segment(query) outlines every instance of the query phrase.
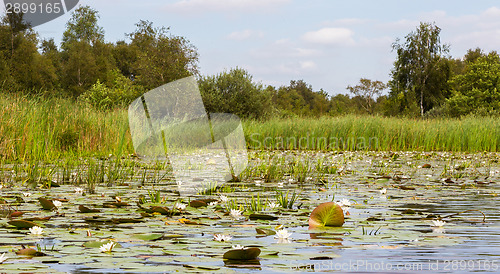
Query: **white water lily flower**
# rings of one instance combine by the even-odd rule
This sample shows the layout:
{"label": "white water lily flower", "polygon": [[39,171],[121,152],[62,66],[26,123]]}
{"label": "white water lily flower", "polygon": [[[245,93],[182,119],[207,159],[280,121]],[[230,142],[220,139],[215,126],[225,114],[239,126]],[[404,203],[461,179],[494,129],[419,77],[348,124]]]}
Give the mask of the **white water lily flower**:
{"label": "white water lily flower", "polygon": [[74,189],[75,193],[79,194],[83,194],[84,190],[83,188],[77,187]]}
{"label": "white water lily flower", "polygon": [[446,223],[445,221],[437,220],[432,220],[433,224],[432,226],[437,227],[443,227]]}
{"label": "white water lily flower", "polygon": [[34,226],[30,228],[29,227],[30,234],[32,235],[39,236],[43,234],[41,233],[45,232],[42,230],[44,229],[38,226]]}
{"label": "white water lily flower", "polygon": [[7,260],[8,258],[6,255],[6,253],[2,253],[0,256],[0,264]]}
{"label": "white water lily flower", "polygon": [[217,201],[213,201],[213,202],[208,203],[208,206],[215,206],[219,203]]}
{"label": "white water lily flower", "polygon": [[23,192],[25,193],[22,193],[24,197],[30,197],[32,194],[28,192]]}
{"label": "white water lily flower", "polygon": [[348,208],[351,204],[351,201],[350,203],[349,199],[342,199],[338,204],[342,207],[347,206]]}
{"label": "white water lily flower", "polygon": [[181,187],[183,183],[182,181],[177,181],[176,183],[178,187]]}
{"label": "white water lily flower", "polygon": [[286,229],[276,230],[276,235],[274,237],[278,239],[287,239],[293,234],[289,232]]}
{"label": "white water lily flower", "polygon": [[220,195],[219,198],[219,200],[223,203],[227,202],[228,201],[228,197],[224,195]]}
{"label": "white water lily flower", "polygon": [[230,214],[230,216],[234,218],[238,218],[241,217],[242,211],[235,209],[231,209]]}
{"label": "white water lily flower", "polygon": [[227,242],[231,240],[232,238],[232,236],[228,235],[218,234],[214,234],[214,238],[212,238],[216,241],[223,242]]}
{"label": "white water lily flower", "polygon": [[104,244],[99,248],[101,252],[111,252],[113,248],[116,244],[110,241],[106,244]]}
{"label": "white water lily flower", "polygon": [[232,245],[232,249],[238,250],[242,250],[246,248],[245,247],[241,245],[237,244],[239,245]]}
{"label": "white water lily flower", "polygon": [[378,191],[383,195],[385,195],[387,193],[387,189],[385,188],[382,189]]}
{"label": "white water lily flower", "polygon": [[188,206],[185,204],[181,203],[177,203],[173,206],[177,209],[179,210],[183,210]]}
{"label": "white water lily flower", "polygon": [[52,202],[54,205],[54,206],[58,207],[58,208],[62,206],[62,202],[57,200],[53,200]]}
{"label": "white water lily flower", "polygon": [[279,207],[280,205],[274,202],[270,202],[269,204],[268,202],[268,206],[270,209],[274,209]]}

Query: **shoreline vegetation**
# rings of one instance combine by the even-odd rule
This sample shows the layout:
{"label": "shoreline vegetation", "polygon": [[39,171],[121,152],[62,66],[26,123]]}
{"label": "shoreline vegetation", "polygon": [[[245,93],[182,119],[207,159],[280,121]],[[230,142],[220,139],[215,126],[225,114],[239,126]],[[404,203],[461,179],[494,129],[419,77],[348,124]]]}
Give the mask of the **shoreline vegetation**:
{"label": "shoreline vegetation", "polygon": [[255,150],[366,151],[421,151],[496,152],[500,150],[500,57],[497,51],[485,52],[482,48],[469,49],[463,57],[458,58],[450,56],[450,45],[440,42],[441,29],[434,23],[422,22],[403,38],[397,38],[391,48],[397,55],[387,83],[360,77],[359,83],[347,86],[348,94],[342,94],[340,90],[315,89],[303,79],[290,80],[290,85],[273,86],[254,81],[250,72],[241,67],[229,68],[212,75],[200,75],[198,49],[184,36],[175,35],[169,28],[155,25],[149,20],[140,20],[135,25],[135,30],[118,41],[107,42],[104,29],[99,25],[99,12],[89,6],[81,6],[72,12],[59,45],[53,38],[44,38],[22,20],[22,14],[11,13],[3,15],[0,21],[0,162],[54,161],[84,157],[125,156],[134,152],[128,125],[127,105],[144,93],[170,82],[192,76],[196,77],[201,98],[208,113],[231,113],[241,118],[248,148]]}
{"label": "shoreline vegetation", "polygon": [[[352,151],[444,151],[467,152],[498,152],[500,148],[500,120],[494,117],[434,118],[430,119],[390,117],[350,114],[338,116],[309,117],[263,120],[243,119],[243,127],[248,148],[256,150],[281,150]],[[127,110],[123,108],[103,111],[70,99],[0,93],[0,160],[5,161],[49,161],[69,157],[98,157],[110,155],[123,155],[133,153],[133,147],[128,127]]]}

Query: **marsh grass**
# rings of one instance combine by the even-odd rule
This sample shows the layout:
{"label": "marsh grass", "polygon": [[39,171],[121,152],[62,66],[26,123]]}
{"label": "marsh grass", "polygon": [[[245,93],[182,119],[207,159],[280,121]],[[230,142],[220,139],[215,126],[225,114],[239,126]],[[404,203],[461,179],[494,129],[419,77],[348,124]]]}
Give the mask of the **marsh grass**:
{"label": "marsh grass", "polygon": [[248,211],[253,212],[258,212],[263,211],[266,207],[268,203],[267,198],[265,202],[264,199],[261,199],[260,194],[259,195],[258,193],[256,198],[254,195],[252,195],[250,200],[246,199],[245,200],[245,207]]}
{"label": "marsh grass", "polygon": [[353,151],[357,150],[376,151],[453,151],[476,152],[488,151],[492,152],[500,150],[500,119],[493,117],[475,117],[471,116],[460,119],[414,119],[390,117],[345,115],[336,117],[308,118],[298,118],[283,120],[277,119],[263,122],[244,120],[244,126],[248,147],[257,150],[345,150]]}
{"label": "marsh grass", "polygon": [[0,157],[12,161],[25,161],[38,160],[51,161],[55,159],[66,157],[115,154],[120,153],[120,149],[124,151],[132,151],[132,143],[127,130],[128,126],[126,111],[121,109],[105,112],[97,111],[85,105],[76,103],[72,100],[60,98],[47,98],[40,96],[17,95],[0,93]]}
{"label": "marsh grass", "polygon": [[[500,119],[493,117],[467,117],[460,119],[415,119],[390,117],[345,115],[336,117],[279,119],[266,121],[244,120],[243,125],[248,148],[256,150],[289,150],[356,151],[433,151],[494,152],[500,150]],[[0,96],[0,158],[7,162],[45,161],[49,162],[64,158],[97,157],[112,154],[118,157],[134,152],[129,129],[127,109],[116,109],[108,111],[100,111],[68,99],[33,95],[10,94],[3,92]],[[267,182],[281,179],[280,167],[268,164],[265,177]]]}
{"label": "marsh grass", "polygon": [[282,208],[287,209],[293,209],[293,206],[298,199],[300,195],[300,193],[296,193],[295,189],[291,195],[289,190],[288,189],[286,193],[283,191],[276,190],[276,192],[275,197],[278,203]]}

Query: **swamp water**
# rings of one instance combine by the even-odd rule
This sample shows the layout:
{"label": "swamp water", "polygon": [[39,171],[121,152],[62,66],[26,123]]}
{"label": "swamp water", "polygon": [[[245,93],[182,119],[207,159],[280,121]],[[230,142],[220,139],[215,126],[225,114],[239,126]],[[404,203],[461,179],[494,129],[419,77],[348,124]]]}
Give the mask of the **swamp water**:
{"label": "swamp water", "polygon": [[[73,179],[59,187],[43,188],[38,185],[34,190],[26,180],[23,172],[12,172],[14,166],[3,166],[3,187],[0,192],[3,203],[0,210],[0,252],[9,258],[0,265],[0,272],[142,273],[185,272],[243,272],[278,273],[323,271],[416,273],[421,272],[463,273],[476,271],[500,272],[500,214],[499,210],[500,176],[499,154],[430,153],[412,152],[356,152],[334,153],[302,152],[250,152],[249,166],[241,176],[242,181],[227,183],[219,187],[203,178],[190,178],[202,185],[188,194],[180,190],[190,184],[176,184],[165,171],[150,169],[139,160],[128,159],[122,161],[132,172],[96,185],[94,194],[75,192],[76,187],[87,188],[92,185],[86,181]],[[308,230],[308,219],[312,210],[321,203],[344,200],[345,222],[343,227]],[[262,251],[255,261],[227,261],[222,256],[235,245],[258,248]],[[32,221],[44,229],[40,236],[30,234],[29,230],[17,228],[8,221],[21,219]],[[39,197],[61,201],[62,205],[52,210],[43,210]],[[290,208],[274,207],[280,197],[289,195],[283,200],[290,203],[293,193],[299,195]],[[15,255],[24,246],[38,250],[42,256]],[[74,167],[72,178],[87,178],[88,167]],[[283,228],[292,233],[287,239],[277,239],[273,232]],[[118,244],[109,252],[101,252],[100,247],[111,240]],[[230,235],[231,239],[226,242],[214,241],[214,234]],[[227,214],[231,208],[244,211],[240,218]],[[14,210],[24,212],[20,217],[8,219]],[[82,206],[100,211],[92,213],[82,213]],[[175,209],[176,202],[188,205],[185,209]],[[432,222],[441,219],[446,223],[438,227]],[[265,214],[256,219],[251,213]],[[58,170],[51,178],[60,178]],[[217,200],[217,205],[206,205]]]}

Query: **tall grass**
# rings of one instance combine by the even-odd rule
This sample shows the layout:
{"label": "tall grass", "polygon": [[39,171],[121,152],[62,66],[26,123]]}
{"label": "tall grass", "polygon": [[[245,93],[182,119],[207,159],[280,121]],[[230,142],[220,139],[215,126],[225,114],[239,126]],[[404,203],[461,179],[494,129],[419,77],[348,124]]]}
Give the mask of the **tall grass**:
{"label": "tall grass", "polygon": [[[500,150],[500,119],[492,117],[468,117],[460,119],[432,119],[428,120],[372,116],[363,116],[347,115],[337,117],[278,119],[267,121],[244,120],[243,123],[247,144],[250,149],[266,150],[285,149],[324,150],[382,150],[403,151],[407,150],[430,151],[460,151],[471,152]],[[49,161],[66,157],[99,156],[111,154],[117,155],[134,152],[128,126],[127,109],[118,109],[111,111],[98,111],[85,105],[66,99],[0,93],[0,160],[15,161]]]}
{"label": "tall grass", "polygon": [[282,120],[278,119],[265,122],[251,121],[244,121],[245,134],[249,148],[258,149],[282,149],[345,150],[381,150],[404,151],[414,150],[423,151],[463,151],[467,152],[488,151],[500,151],[500,119],[493,117],[467,117],[460,119],[416,119],[374,116],[363,116],[347,115],[336,117],[323,117],[318,119],[308,118],[302,118]]}
{"label": "tall grass", "polygon": [[27,95],[16,95],[0,93],[0,158],[19,161],[42,160],[51,160],[67,156],[103,155],[120,153],[121,148],[127,151],[132,151],[131,140],[128,131],[127,115],[125,110],[119,110],[107,112],[101,112],[68,99],[56,98],[46,98],[38,96],[31,97]]}

